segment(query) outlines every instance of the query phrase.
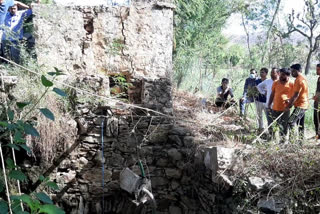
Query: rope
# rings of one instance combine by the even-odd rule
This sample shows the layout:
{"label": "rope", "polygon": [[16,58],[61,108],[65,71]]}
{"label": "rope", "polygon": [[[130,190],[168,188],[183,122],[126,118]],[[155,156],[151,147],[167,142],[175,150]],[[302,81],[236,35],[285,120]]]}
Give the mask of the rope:
{"label": "rope", "polygon": [[102,166],[102,214],[104,213],[105,202],[104,187],[104,180],[105,174],[104,169],[105,171],[104,166],[104,131],[103,133],[104,127],[104,123],[105,119],[102,120],[101,129],[101,138],[102,146],[101,150]]}

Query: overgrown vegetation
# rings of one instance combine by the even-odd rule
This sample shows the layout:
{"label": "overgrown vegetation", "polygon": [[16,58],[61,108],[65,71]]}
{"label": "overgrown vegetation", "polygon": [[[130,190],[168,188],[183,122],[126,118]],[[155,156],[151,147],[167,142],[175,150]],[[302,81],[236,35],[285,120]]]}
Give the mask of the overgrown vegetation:
{"label": "overgrown vegetation", "polygon": [[[23,163],[23,159],[16,157],[15,152],[20,152],[20,156],[25,157],[35,151],[31,150],[27,141],[28,136],[31,136],[31,139],[36,139],[41,136],[39,132],[36,128],[40,122],[38,119],[40,114],[41,114],[48,119],[54,121],[55,117],[51,110],[43,106],[43,101],[50,92],[51,91],[61,96],[67,96],[64,92],[58,88],[55,87],[52,81],[48,79],[47,75],[51,75],[53,80],[64,73],[56,69],[56,72],[50,72],[46,75],[41,75],[41,80],[42,90],[38,90],[36,94],[28,93],[32,97],[20,96],[16,101],[15,96],[8,95],[8,91],[4,91],[4,84],[2,88],[2,104],[1,109],[2,113],[0,125],[1,127],[1,139],[3,151],[0,152],[2,157],[6,154],[6,166],[2,165],[2,175],[5,179],[7,174],[9,179],[10,180],[4,179],[3,186],[1,188],[10,199],[0,201],[1,210],[0,213],[6,213],[10,212],[17,213],[21,213],[24,209],[26,213],[30,213],[34,214],[39,213],[64,213],[61,209],[55,206],[48,195],[44,192],[25,194],[20,195],[20,185],[18,182],[18,192],[12,192],[12,189],[9,189],[8,182],[12,182],[15,180],[22,183],[27,182],[27,177],[24,173],[22,168],[16,164],[16,159]],[[57,191],[58,186],[47,178],[40,176],[38,179],[46,186],[50,187]],[[26,90],[29,87],[25,87],[23,91],[26,95]],[[12,155],[10,155],[10,148],[12,151]],[[26,154],[22,155],[23,150]]]}

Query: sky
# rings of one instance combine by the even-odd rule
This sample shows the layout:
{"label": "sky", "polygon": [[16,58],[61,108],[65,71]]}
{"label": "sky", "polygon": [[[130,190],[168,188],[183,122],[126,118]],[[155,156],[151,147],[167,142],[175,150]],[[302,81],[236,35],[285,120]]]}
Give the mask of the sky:
{"label": "sky", "polygon": [[[228,20],[226,26],[223,31],[224,34],[227,35],[245,35],[245,33],[242,25],[241,24],[241,16],[238,14],[233,14]],[[283,14],[290,14],[293,8],[298,12],[298,11],[302,11],[302,10],[304,6],[304,0],[283,0],[282,2],[283,10]],[[282,19],[284,19],[283,16]]]}

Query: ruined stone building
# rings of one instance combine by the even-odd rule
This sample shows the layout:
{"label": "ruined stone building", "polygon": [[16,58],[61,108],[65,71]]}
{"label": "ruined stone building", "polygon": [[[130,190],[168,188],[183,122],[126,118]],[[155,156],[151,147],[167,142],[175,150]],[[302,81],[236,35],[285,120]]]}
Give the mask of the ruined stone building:
{"label": "ruined stone building", "polygon": [[[132,202],[134,196],[121,189],[119,184],[120,174],[125,168],[129,168],[138,175],[142,174],[138,166],[138,160],[142,161],[147,177],[151,180],[152,190],[157,205],[156,213],[224,213],[229,204],[222,195],[228,195],[227,187],[212,185],[211,171],[206,171],[201,154],[195,155],[196,147],[192,134],[185,128],[177,126],[172,118],[167,117],[173,115],[171,89],[173,34],[173,20],[174,6],[171,1],[135,0],[128,6],[50,6],[41,5],[34,8],[35,17],[33,18],[38,64],[46,66],[49,70],[55,67],[66,72],[67,76],[62,77],[64,81],[104,97],[119,92],[132,104],[163,113],[164,115],[137,108],[128,108],[124,105],[117,105],[117,101],[101,99],[92,96],[92,100],[74,102],[74,107],[77,113],[78,133],[77,139],[68,146],[68,153],[63,156],[62,162],[53,162],[57,165],[49,174],[58,184],[61,189],[53,194],[54,201],[65,209],[66,213],[152,213],[153,205],[149,202],[139,206]],[[215,193],[223,191],[220,199]],[[126,85],[119,89],[119,81]],[[75,97],[81,96],[81,92],[75,92]]]}

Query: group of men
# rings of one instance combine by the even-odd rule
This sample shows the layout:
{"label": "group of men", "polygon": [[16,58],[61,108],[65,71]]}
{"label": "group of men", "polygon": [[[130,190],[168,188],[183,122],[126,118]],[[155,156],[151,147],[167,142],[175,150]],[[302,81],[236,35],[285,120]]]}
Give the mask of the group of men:
{"label": "group of men", "polygon": [[[20,43],[24,36],[23,29],[23,23],[25,19],[32,15],[32,9],[27,5],[18,1],[8,0],[0,0],[0,28],[1,44],[0,55],[8,59],[10,59],[18,63],[20,62]],[[39,0],[36,2],[39,3]]]}
{"label": "group of men", "polygon": [[[267,119],[270,136],[273,136],[274,132],[273,128],[270,124],[278,124],[280,131],[281,140],[285,141],[289,129],[291,138],[295,126],[299,126],[299,140],[303,139],[304,135],[304,125],[305,113],[309,107],[309,102],[308,93],[309,93],[307,80],[302,73],[302,68],[300,64],[295,64],[288,68],[281,68],[283,69],[272,68],[270,74],[270,79],[267,78],[268,72],[268,68],[260,68],[260,78],[258,78],[255,69],[251,69],[249,78],[247,78],[245,82],[243,95],[240,101],[240,115],[242,116],[246,114],[246,110],[247,104],[254,103],[256,108],[259,132],[265,129],[263,121],[263,114],[265,114]],[[320,118],[319,104],[320,102],[320,76],[317,83],[317,89],[314,98],[314,122],[318,139],[320,135]],[[217,90],[218,95],[215,103],[219,106],[222,106],[221,102],[217,102],[222,99],[225,103],[229,96],[233,97],[232,89],[228,86],[229,80],[224,78],[221,85]],[[320,75],[320,63],[317,66],[317,75]],[[296,79],[294,81],[290,80],[290,76]],[[294,111],[290,111],[294,106]]]}

